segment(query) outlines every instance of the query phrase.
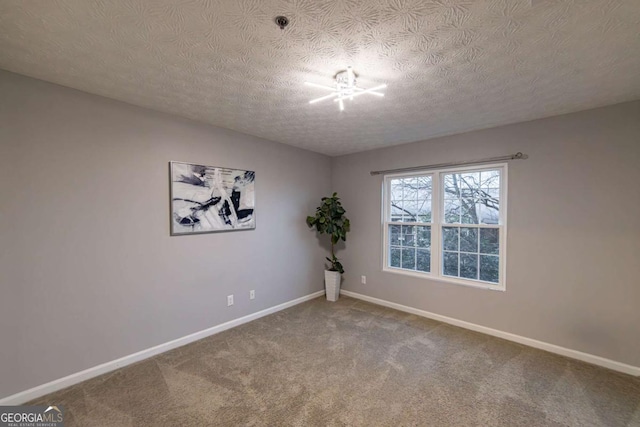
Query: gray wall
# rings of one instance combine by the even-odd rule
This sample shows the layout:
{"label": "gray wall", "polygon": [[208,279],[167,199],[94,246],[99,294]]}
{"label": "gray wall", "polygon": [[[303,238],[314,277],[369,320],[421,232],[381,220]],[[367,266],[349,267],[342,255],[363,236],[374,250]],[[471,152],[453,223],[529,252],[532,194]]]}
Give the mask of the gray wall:
{"label": "gray wall", "polygon": [[[630,364],[640,367],[640,179],[640,102],[634,102],[584,112],[339,157],[332,162],[333,186],[342,198],[353,227],[345,250],[339,253],[347,271],[343,285],[345,289]],[[381,272],[381,176],[371,177],[369,171],[505,155],[521,151],[531,156],[528,160],[512,162],[509,167],[508,198],[507,292],[490,291]],[[367,285],[360,285],[360,275],[367,275]]]}
{"label": "gray wall", "polygon": [[[330,192],[330,159],[326,156],[161,114],[28,78],[0,71],[0,346],[0,398],[79,371],[322,289],[324,250],[304,223],[305,216],[313,211],[320,197]],[[169,237],[168,162],[173,160],[256,170],[257,230],[177,237]],[[227,294],[235,294],[235,306],[226,308]],[[248,301],[249,289],[256,289],[257,299]]]}

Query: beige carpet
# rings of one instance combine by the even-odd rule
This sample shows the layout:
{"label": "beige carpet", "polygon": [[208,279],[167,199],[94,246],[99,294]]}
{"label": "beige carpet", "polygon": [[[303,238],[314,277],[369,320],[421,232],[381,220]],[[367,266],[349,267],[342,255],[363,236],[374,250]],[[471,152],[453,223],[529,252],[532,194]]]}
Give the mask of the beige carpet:
{"label": "beige carpet", "polygon": [[348,298],[343,297],[336,304],[317,299],[63,390],[30,403],[64,405],[67,426],[380,426],[640,426],[640,379],[459,328]]}

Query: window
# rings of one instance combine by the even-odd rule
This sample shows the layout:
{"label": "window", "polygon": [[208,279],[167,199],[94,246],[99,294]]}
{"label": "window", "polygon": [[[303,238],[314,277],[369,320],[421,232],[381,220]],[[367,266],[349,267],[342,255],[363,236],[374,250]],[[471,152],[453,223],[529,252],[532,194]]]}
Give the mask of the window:
{"label": "window", "polygon": [[506,164],[490,166],[441,170],[418,173],[386,175],[384,182],[384,270],[485,288],[505,290],[506,200]]}
{"label": "window", "polygon": [[389,266],[406,270],[425,272],[431,272],[431,261],[432,179],[431,174],[422,176],[400,177],[390,180],[390,196],[389,211],[390,219],[388,227],[389,249]]}

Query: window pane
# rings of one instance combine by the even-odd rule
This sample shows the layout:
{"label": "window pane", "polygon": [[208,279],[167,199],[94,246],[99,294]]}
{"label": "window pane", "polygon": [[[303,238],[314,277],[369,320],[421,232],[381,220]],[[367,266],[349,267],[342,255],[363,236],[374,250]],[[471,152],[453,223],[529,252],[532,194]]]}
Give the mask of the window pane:
{"label": "window pane", "polygon": [[403,214],[404,212],[402,208],[403,203],[402,199],[398,201],[391,201],[390,216],[389,220],[392,222],[401,222],[402,220]]}
{"label": "window pane", "polygon": [[462,253],[464,254],[460,254],[460,277],[465,278],[474,279],[478,279],[478,255],[472,254],[466,254]]}
{"label": "window pane", "polygon": [[415,249],[411,248],[403,248],[402,251],[401,268],[415,270],[416,268]]}
{"label": "window pane", "polygon": [[499,254],[499,229],[495,228],[480,228],[480,252],[484,254]]}
{"label": "window pane", "polygon": [[460,199],[444,199],[444,209],[445,223],[460,223]]}
{"label": "window pane", "polygon": [[480,187],[484,189],[489,188],[500,188],[500,170],[491,170],[489,171],[482,171],[480,175]]}
{"label": "window pane", "polygon": [[401,226],[401,245],[406,247],[407,246],[414,247],[415,245],[415,227],[413,226],[403,226],[405,225]]}
{"label": "window pane", "polygon": [[400,245],[400,240],[401,226],[397,225],[390,225],[389,228],[389,239],[390,245]]}
{"label": "window pane", "polygon": [[418,189],[417,190],[417,200],[423,200],[431,198],[432,190],[432,176],[423,176],[417,178]]}
{"label": "window pane", "polygon": [[457,198],[460,196],[459,179],[458,175],[454,174],[445,174],[444,177],[444,191],[445,197],[453,198]]}
{"label": "window pane", "polygon": [[426,272],[430,272],[430,251],[428,250],[423,249],[419,249],[418,248],[416,258],[417,256],[417,270],[420,271]]}
{"label": "window pane", "polygon": [[478,201],[479,207],[479,219],[480,223],[487,224],[499,224],[499,201],[496,199],[491,199],[483,198]]}
{"label": "window pane", "polygon": [[431,222],[432,218],[432,176],[421,176],[417,177],[399,178],[390,180],[389,209],[390,216],[388,220],[394,222]]}
{"label": "window pane", "polygon": [[403,205],[403,212],[404,222],[417,222],[418,201],[414,200],[404,200]]}
{"label": "window pane", "polygon": [[403,183],[402,179],[392,179],[390,182],[390,190],[391,188],[390,200],[393,202],[401,200],[403,200]]}
{"label": "window pane", "polygon": [[403,178],[403,200],[417,200],[418,182],[417,178],[411,177],[409,178]]}
{"label": "window pane", "polygon": [[391,247],[390,251],[390,255],[389,264],[392,267],[398,267],[398,269],[401,265],[400,258],[401,260],[401,249],[396,247]]}
{"label": "window pane", "polygon": [[458,179],[460,183],[461,190],[470,189],[477,189],[480,185],[480,172],[466,172],[457,174]]}
{"label": "window pane", "polygon": [[416,243],[418,247],[426,248],[430,248],[431,244],[431,228],[427,226],[417,226]]}
{"label": "window pane", "polygon": [[478,229],[474,228],[460,228],[460,251],[478,253]]}
{"label": "window pane", "polygon": [[405,216],[408,216],[407,206],[404,205],[410,202],[403,200],[392,201],[391,208],[391,213],[392,217],[390,221],[401,222],[409,220],[410,219],[405,219]]}
{"label": "window pane", "polygon": [[460,189],[460,198],[462,199],[466,199],[473,200],[476,196],[476,190],[477,189],[464,186],[464,187]]}
{"label": "window pane", "polygon": [[489,282],[498,283],[499,281],[499,256],[484,255],[480,255],[480,280]]}
{"label": "window pane", "polygon": [[417,208],[416,212],[417,216],[417,222],[431,222],[432,217],[431,206],[431,199],[429,198],[427,199],[419,199],[417,203]]}
{"label": "window pane", "polygon": [[497,188],[481,188],[480,192],[479,193],[479,198],[485,198],[492,199],[499,202],[500,194],[499,188],[495,187]]}
{"label": "window pane", "polygon": [[468,224],[478,224],[477,201],[472,198],[462,198],[461,201],[461,206],[460,210],[461,214],[461,223]]}
{"label": "window pane", "polygon": [[390,198],[389,202],[390,206],[390,216],[389,220],[393,222],[398,222],[402,221],[404,212],[403,208],[404,198],[403,194],[404,188],[403,179],[392,179],[390,182]]}
{"label": "window pane", "polygon": [[444,223],[477,224],[499,224],[499,199],[501,174],[500,170],[489,170],[491,171],[451,173],[444,175],[444,192],[442,196],[444,201]]}
{"label": "window pane", "polygon": [[500,170],[482,171],[478,198],[480,203],[480,212],[479,219],[481,223],[488,224],[499,224],[499,202],[501,179]]}
{"label": "window pane", "polygon": [[443,274],[450,276],[458,276],[458,253],[444,252],[443,263]]}
{"label": "window pane", "polygon": [[458,240],[458,227],[443,227],[443,249],[451,251],[459,251]]}

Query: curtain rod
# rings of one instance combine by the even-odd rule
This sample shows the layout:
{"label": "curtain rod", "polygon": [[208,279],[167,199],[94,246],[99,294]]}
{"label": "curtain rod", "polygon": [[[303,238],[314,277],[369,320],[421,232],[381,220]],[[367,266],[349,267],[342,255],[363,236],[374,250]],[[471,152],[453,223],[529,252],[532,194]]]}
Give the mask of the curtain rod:
{"label": "curtain rod", "polygon": [[375,171],[369,172],[373,176],[383,174],[401,172],[406,172],[420,170],[435,169],[447,167],[479,164],[488,163],[499,161],[525,159],[529,157],[521,152],[512,155],[495,157],[476,160],[471,161],[455,162],[444,163],[420,166],[402,168],[385,170]]}

